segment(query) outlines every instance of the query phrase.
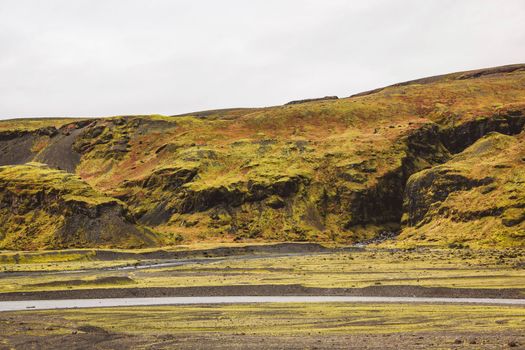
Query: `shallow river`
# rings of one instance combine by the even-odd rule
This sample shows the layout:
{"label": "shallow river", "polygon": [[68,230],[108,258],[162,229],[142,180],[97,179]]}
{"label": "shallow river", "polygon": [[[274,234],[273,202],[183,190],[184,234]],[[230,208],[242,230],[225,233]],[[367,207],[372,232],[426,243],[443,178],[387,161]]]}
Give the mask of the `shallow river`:
{"label": "shallow river", "polygon": [[215,297],[166,297],[144,298],[123,298],[89,299],[49,300],[21,301],[12,301],[0,302],[0,311],[42,310],[49,309],[60,309],[106,307],[137,306],[176,305],[203,304],[224,304],[247,303],[319,303],[330,302],[361,303],[436,303],[440,304],[447,303],[470,304],[468,303],[482,304],[505,305],[525,305],[525,299],[502,299],[480,298],[437,298],[415,297],[377,297],[355,296],[217,296]]}

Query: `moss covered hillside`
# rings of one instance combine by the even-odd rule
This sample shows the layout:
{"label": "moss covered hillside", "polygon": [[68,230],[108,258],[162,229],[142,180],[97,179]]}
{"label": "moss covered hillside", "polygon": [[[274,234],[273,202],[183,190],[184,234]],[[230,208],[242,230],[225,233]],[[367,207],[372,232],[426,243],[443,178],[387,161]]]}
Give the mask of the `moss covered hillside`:
{"label": "moss covered hillside", "polygon": [[464,151],[454,156],[446,163],[417,173],[410,177],[405,191],[404,214],[402,221],[405,227],[398,239],[404,242],[447,243],[459,246],[465,242],[469,245],[498,245],[509,246],[522,245],[525,239],[525,132],[513,137],[494,132],[485,136]]}
{"label": "moss covered hillside", "polygon": [[[2,186],[2,196],[12,203],[24,198],[33,203],[18,214],[2,208],[2,243],[4,247],[87,246],[127,243],[131,245],[155,244],[141,227],[151,228],[163,243],[172,244],[187,241],[209,240],[234,241],[246,239],[357,242],[392,236],[396,245],[525,246],[525,157],[523,128],[525,124],[525,65],[512,65],[427,78],[395,85],[346,98],[309,100],[269,108],[216,110],[176,116],[127,116],[82,120],[0,121],[0,165],[6,165],[0,174],[2,184],[10,171],[24,173],[26,168],[72,180],[64,182],[59,201],[41,202],[37,196],[19,191],[18,185]],[[97,230],[72,228],[68,225],[76,186],[92,187],[83,204],[100,207],[98,200],[109,200],[124,226],[101,224]],[[23,186],[41,188],[56,180],[43,176],[23,176]],[[45,163],[48,168],[33,165],[14,167],[29,162]]]}
{"label": "moss covered hillside", "polygon": [[118,200],[102,194],[94,190],[77,176],[63,171],[51,169],[40,163],[29,163],[25,165],[4,166],[0,167],[0,248],[29,250],[43,248],[94,247],[139,247],[156,243],[156,237],[143,228],[137,226],[123,203]]}

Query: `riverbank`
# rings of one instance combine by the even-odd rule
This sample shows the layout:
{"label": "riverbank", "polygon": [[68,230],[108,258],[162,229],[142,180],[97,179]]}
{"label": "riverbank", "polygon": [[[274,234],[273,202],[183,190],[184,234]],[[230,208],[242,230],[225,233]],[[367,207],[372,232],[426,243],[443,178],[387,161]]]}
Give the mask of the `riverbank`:
{"label": "riverbank", "polygon": [[126,251],[73,251],[26,253],[4,252],[0,275],[0,298],[29,296],[47,299],[46,293],[63,298],[144,297],[202,295],[334,295],[484,297],[520,297],[525,285],[525,256],[523,250],[422,249],[411,250],[345,247],[327,247],[311,244],[287,244],[274,245],[250,245],[182,248],[132,252]]}

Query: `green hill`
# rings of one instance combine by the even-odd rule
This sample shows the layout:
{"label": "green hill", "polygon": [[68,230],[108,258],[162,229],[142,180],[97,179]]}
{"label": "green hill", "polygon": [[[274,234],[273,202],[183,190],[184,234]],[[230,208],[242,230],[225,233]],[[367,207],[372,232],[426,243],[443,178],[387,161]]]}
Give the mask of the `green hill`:
{"label": "green hill", "polygon": [[[397,236],[394,244],[454,244],[524,246],[523,127],[525,123],[525,65],[514,65],[421,79],[344,98],[311,99],[269,108],[219,110],[174,116],[124,116],[84,120],[15,120],[0,122],[0,166],[39,162],[77,175],[101,194],[121,200],[130,209],[130,218],[153,230],[166,243],[205,240],[293,240],[359,242],[385,236]],[[62,225],[64,235],[71,235],[68,246],[85,246],[85,241],[77,241]],[[7,237],[13,234],[8,219]],[[121,234],[114,234],[115,243]]]}

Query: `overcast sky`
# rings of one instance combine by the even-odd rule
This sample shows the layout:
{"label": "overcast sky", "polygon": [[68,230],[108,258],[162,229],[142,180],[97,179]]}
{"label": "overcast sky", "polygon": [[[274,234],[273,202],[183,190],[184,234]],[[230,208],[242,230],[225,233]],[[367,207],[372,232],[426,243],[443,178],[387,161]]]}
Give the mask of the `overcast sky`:
{"label": "overcast sky", "polygon": [[295,99],[332,95],[345,96],[365,90],[411,79],[462,70],[525,62],[525,1],[517,0],[182,0],[0,0],[0,118],[35,116],[96,116],[134,114],[174,114],[215,108],[276,105]]}

